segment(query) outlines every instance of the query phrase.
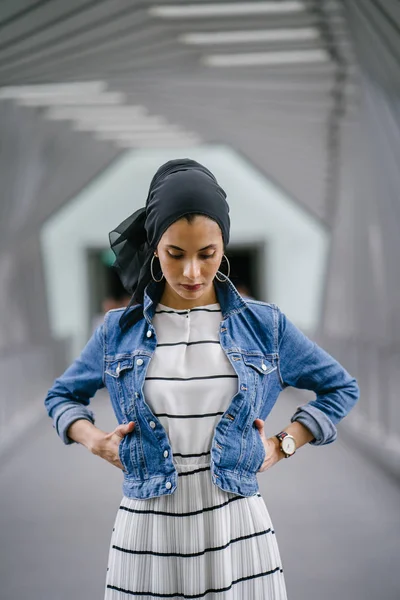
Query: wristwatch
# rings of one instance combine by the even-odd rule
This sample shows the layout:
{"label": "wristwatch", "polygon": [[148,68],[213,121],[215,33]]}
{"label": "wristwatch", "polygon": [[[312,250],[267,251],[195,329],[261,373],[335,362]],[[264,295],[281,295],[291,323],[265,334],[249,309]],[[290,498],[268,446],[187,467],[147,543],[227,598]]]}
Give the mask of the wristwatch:
{"label": "wristwatch", "polygon": [[284,454],[286,459],[293,455],[296,451],[296,442],[293,436],[284,431],[282,431],[276,435],[276,436],[280,443],[280,449]]}

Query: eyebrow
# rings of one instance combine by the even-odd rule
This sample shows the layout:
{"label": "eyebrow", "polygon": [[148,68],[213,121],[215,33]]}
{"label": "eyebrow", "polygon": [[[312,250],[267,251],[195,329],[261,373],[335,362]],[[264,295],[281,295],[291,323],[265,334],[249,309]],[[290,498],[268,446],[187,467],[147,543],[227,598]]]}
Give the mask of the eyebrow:
{"label": "eyebrow", "polygon": [[[210,249],[214,249],[216,248],[216,244],[209,244],[209,245],[198,250],[199,252],[204,251]],[[168,244],[167,247],[170,248],[183,252],[185,252],[186,251],[177,246],[170,244]]]}

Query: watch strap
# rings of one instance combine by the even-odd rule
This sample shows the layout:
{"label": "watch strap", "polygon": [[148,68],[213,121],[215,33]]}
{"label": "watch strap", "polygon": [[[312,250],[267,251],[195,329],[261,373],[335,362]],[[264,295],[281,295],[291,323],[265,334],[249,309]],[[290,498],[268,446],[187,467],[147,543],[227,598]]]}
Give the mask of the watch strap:
{"label": "watch strap", "polygon": [[279,432],[281,433],[276,434],[277,439],[281,442],[287,435],[290,435],[287,432],[283,431]]}

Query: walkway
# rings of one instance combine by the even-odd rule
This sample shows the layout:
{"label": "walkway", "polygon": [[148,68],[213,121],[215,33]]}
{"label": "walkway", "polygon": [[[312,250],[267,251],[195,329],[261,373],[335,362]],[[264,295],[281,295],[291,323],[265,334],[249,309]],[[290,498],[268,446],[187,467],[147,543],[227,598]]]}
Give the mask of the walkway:
{"label": "walkway", "polygon": [[[285,569],[289,600],[400,600],[400,486],[346,444],[343,437],[331,446],[302,448],[291,460],[283,461],[260,477],[261,490],[274,522]],[[121,492],[121,472],[76,445],[65,448],[55,433],[48,418],[44,418],[31,432],[27,440],[18,440],[15,449],[0,461],[0,600],[102,600],[109,539]],[[296,404],[291,395],[285,391],[268,421],[267,435],[271,435],[287,424]],[[106,430],[114,428],[114,421],[105,394],[99,394],[93,402],[99,426]]]}

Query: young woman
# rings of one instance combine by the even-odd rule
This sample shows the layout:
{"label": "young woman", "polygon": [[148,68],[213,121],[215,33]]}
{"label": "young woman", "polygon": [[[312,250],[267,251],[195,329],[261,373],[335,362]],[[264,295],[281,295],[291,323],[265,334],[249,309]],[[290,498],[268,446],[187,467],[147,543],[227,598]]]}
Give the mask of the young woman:
{"label": "young woman", "polygon": [[[275,305],[242,298],[228,278],[230,268],[224,253],[229,241],[229,209],[224,192],[208,169],[189,159],[169,161],[158,170],[151,183],[146,205],[109,234],[120,278],[133,297],[129,308],[109,311],[80,356],[52,386],[44,403],[64,444],[77,442],[124,471],[123,496],[113,529],[106,580],[105,600],[122,600],[129,597],[154,598],[260,599],[281,600],[287,599],[281,559],[269,513],[258,489],[256,474],[293,455],[304,444],[324,445],[336,440],[336,424],[351,410],[358,398],[357,382],[328,354],[302,334]],[[281,390],[289,385],[316,391],[316,399],[297,409],[286,428],[267,440],[263,426]],[[92,395],[106,385],[119,426],[109,434],[95,427],[93,414],[87,407]]]}

